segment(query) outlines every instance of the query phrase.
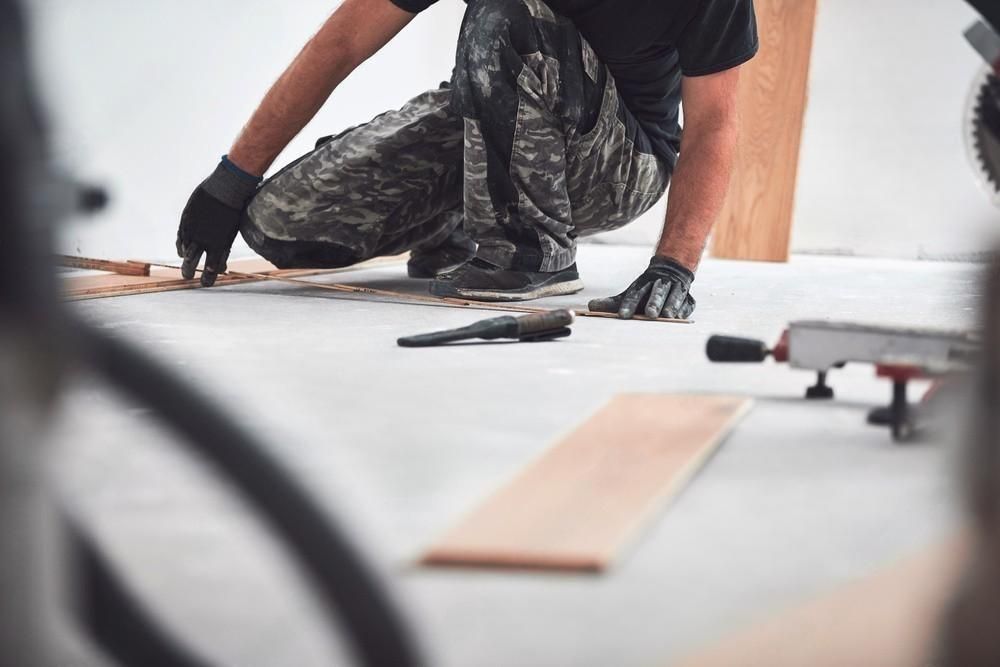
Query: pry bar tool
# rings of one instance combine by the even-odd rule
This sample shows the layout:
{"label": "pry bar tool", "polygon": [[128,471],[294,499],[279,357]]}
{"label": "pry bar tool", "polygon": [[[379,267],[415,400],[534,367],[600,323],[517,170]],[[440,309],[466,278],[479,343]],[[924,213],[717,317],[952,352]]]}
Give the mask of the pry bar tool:
{"label": "pry bar tool", "polygon": [[571,336],[570,328],[575,318],[571,311],[563,309],[526,315],[522,317],[504,316],[484,320],[462,328],[402,338],[397,341],[401,347],[434,347],[460,341],[480,339],[489,341],[507,339],[523,342],[541,342]]}

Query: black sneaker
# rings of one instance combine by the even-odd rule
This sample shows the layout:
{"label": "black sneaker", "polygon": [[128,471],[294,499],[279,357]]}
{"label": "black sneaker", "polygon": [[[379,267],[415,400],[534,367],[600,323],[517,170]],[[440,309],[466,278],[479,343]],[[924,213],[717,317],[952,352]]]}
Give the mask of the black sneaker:
{"label": "black sneaker", "polygon": [[457,269],[441,276],[430,284],[430,291],[434,296],[498,302],[530,300],[545,297],[573,294],[582,290],[583,286],[575,264],[559,272],[531,272],[502,269],[477,258]]}
{"label": "black sneaker", "polygon": [[441,245],[427,249],[416,249],[412,251],[407,266],[409,278],[422,279],[432,279],[460,267],[469,261],[475,256],[477,245],[469,238],[463,234],[461,236],[453,234]]}

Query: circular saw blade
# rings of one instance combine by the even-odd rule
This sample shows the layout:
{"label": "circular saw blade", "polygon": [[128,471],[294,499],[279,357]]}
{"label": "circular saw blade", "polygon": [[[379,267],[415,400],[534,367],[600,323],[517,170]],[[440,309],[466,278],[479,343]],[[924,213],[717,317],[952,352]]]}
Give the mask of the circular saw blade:
{"label": "circular saw blade", "polygon": [[1000,79],[992,68],[987,67],[976,77],[969,99],[966,121],[966,141],[970,159],[979,177],[980,183],[991,198],[994,204],[1000,207]]}

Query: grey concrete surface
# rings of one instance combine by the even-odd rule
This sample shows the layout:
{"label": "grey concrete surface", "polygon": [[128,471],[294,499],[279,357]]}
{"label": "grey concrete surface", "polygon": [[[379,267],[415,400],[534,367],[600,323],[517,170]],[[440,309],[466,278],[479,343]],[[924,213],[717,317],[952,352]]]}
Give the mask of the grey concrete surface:
{"label": "grey concrete surface", "polygon": [[[479,312],[421,306],[362,302],[292,285],[260,284],[82,302],[73,306],[84,318],[136,342],[202,388],[264,439],[333,514],[346,522],[393,583],[433,657],[432,665],[459,666],[660,665],[770,611],[844,583],[948,535],[957,525],[952,442],[894,446],[885,432],[865,425],[866,409],[887,400],[889,389],[868,367],[849,367],[833,375],[838,401],[812,405],[799,399],[811,376],[779,366],[719,367],[704,360],[704,342],[714,332],[775,338],[790,319],[820,318],[957,327],[973,323],[980,269],[972,265],[797,257],[788,266],[707,261],[694,288],[700,307],[691,326],[581,319],[571,339],[551,344],[470,346],[428,350],[399,349],[395,337],[472,322]],[[296,577],[248,513],[195,462],[187,460],[145,414],[83,375],[68,398],[55,430],[62,495],[101,537],[136,587],[169,625],[221,665],[259,666],[340,664],[345,660]],[[424,571],[413,564],[421,549],[463,513],[616,393],[633,391],[727,393],[754,396],[757,406],[695,480],[606,576],[576,576],[469,571]],[[589,246],[580,251],[586,293],[548,302],[575,305],[622,289],[647,262],[644,249]],[[420,291],[422,284],[404,280],[402,266],[336,276],[337,280]]]}

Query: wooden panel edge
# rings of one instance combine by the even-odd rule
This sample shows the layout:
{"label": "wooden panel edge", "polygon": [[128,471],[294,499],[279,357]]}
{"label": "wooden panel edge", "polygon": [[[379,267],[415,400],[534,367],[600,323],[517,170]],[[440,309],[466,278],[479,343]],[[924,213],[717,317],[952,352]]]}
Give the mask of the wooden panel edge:
{"label": "wooden panel edge", "polygon": [[[754,399],[744,396],[725,394],[695,394],[640,392],[625,392],[614,395],[599,405],[586,419],[568,428],[553,438],[552,442],[520,467],[514,474],[494,486],[466,511],[452,520],[450,524],[424,546],[413,562],[421,567],[434,568],[438,567],[498,570],[572,572],[598,574],[611,570],[633,550],[645,531],[652,528],[651,516],[665,511],[713,457],[732,433],[735,428],[750,412],[755,404]],[[488,505],[494,496],[501,494],[516,484],[523,473],[543,460],[548,454],[585,425],[589,419],[611,407],[620,399],[640,396],[692,397],[730,400],[739,404],[735,413],[721,426],[712,444],[682,469],[672,484],[666,486],[628,530],[628,534],[612,552],[599,559],[581,558],[575,555],[549,558],[535,556],[529,559],[522,554],[508,555],[493,553],[488,557],[476,552],[465,552],[455,549],[436,551],[433,546],[445,542],[469,518]]]}
{"label": "wooden panel edge", "polygon": [[708,398],[728,399],[738,403],[737,409],[724,424],[720,425],[719,429],[711,444],[698,456],[689,461],[675,478],[672,484],[665,486],[661,492],[650,504],[643,516],[637,519],[619,548],[606,558],[607,569],[612,568],[631,553],[644,534],[653,528],[651,517],[664,512],[680,498],[693,481],[703,470],[730,437],[738,425],[749,415],[755,404],[755,400],[748,397],[729,395],[715,395],[707,394],[702,396]]}

